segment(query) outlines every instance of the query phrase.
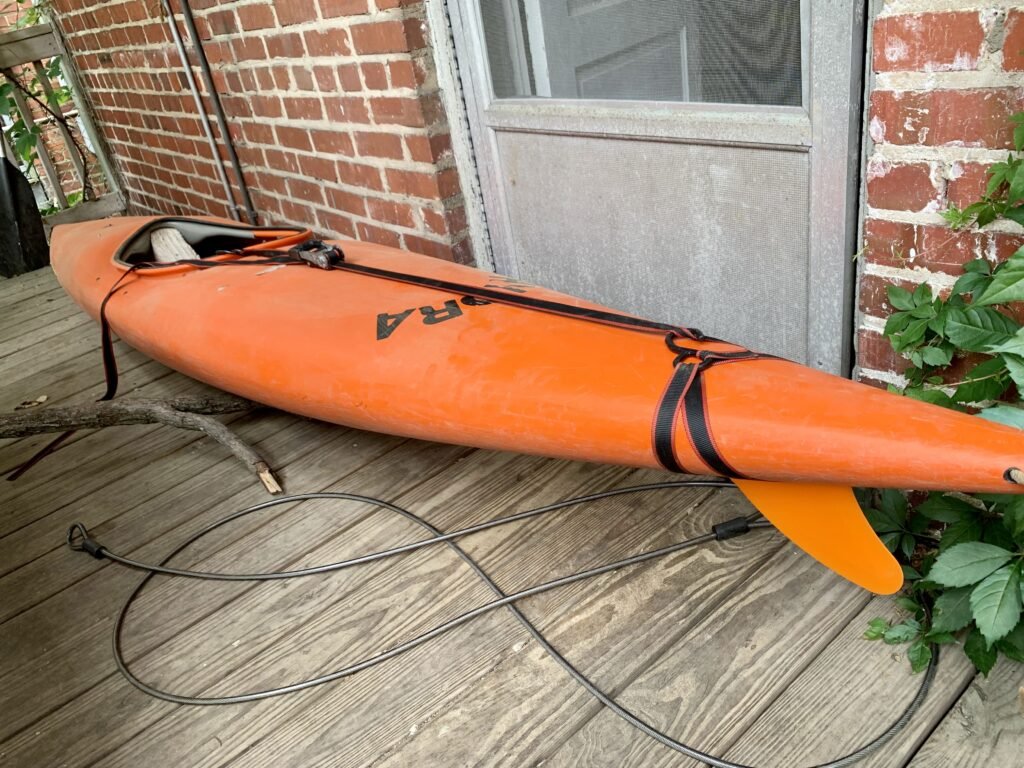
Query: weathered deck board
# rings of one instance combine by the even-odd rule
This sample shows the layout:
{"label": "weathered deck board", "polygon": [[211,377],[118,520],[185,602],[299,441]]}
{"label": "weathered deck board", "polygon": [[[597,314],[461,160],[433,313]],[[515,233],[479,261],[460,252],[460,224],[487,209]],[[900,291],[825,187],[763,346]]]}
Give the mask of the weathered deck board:
{"label": "weathered deck board", "polygon": [[[144,560],[157,558],[190,532],[226,513],[268,497],[221,447],[190,433],[153,425],[82,433],[16,483],[0,483],[0,762],[6,765],[374,766],[439,765],[693,765],[626,726],[577,687],[506,612],[498,611],[395,660],[331,686],[259,703],[208,709],[183,708],[147,698],[118,676],[108,653],[113,615],[139,575],[64,549],[61,538],[71,520],[82,519],[105,544]],[[867,618],[897,611],[890,600],[867,596],[811,562],[772,532],[760,531],[528,599],[521,608],[569,658],[627,705],[668,731],[711,751],[761,766],[796,766],[835,756],[883,727],[917,685],[896,649],[860,639]],[[144,677],[177,690],[216,693],[280,683],[331,669],[399,642],[490,597],[451,552],[439,547],[326,577],[264,585],[157,581],[132,613],[128,650]],[[484,452],[357,432],[269,411],[228,417],[270,459],[291,492],[332,489],[379,495],[404,504],[449,530],[574,494],[664,477],[657,473]],[[462,542],[507,591],[703,532],[712,523],[750,510],[736,492],[687,489],[614,499],[468,537]],[[96,397],[103,383],[95,325],[75,311],[47,270],[0,283],[0,409],[46,393],[50,404]],[[1003,663],[989,680],[974,680],[963,656],[947,650],[936,685],[920,715],[889,749],[864,766],[1015,765],[1024,729],[1018,698],[1022,669]],[[424,535],[408,522],[361,507],[316,502],[241,520],[183,556],[181,562],[226,570],[292,567],[364,552]],[[118,343],[124,389],[155,396],[203,388]],[[32,454],[45,438],[0,443],[0,468],[11,468]]]}

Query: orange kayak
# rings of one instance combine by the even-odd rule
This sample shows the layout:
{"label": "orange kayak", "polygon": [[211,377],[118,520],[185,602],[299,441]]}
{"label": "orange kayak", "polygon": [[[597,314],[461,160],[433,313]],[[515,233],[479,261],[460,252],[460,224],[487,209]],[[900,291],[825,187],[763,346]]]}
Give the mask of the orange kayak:
{"label": "orange kayak", "polygon": [[[903,581],[898,567],[871,531],[852,498],[851,486],[1016,493],[1023,489],[1009,479],[1008,470],[1024,466],[1024,435],[1014,429],[888,393],[780,359],[753,355],[734,345],[618,313],[605,307],[487,272],[374,244],[349,242],[310,245],[311,235],[298,230],[255,229],[213,219],[124,218],[57,227],[52,242],[53,268],[63,288],[97,319],[103,302],[109,327],[134,348],[191,377],[277,408],[347,426],[430,440],[574,459],[731,477],[759,510],[804,549],[845,576],[877,592],[893,592]],[[323,257],[331,244],[341,249],[330,269],[315,268],[295,254]]]}

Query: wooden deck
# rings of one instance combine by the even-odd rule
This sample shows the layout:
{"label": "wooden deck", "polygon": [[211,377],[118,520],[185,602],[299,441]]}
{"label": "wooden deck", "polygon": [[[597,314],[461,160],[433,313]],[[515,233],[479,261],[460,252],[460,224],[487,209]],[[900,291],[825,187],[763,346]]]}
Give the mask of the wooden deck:
{"label": "wooden deck", "polygon": [[[192,709],[154,700],[131,687],[114,668],[109,644],[113,615],[139,575],[67,550],[62,544],[68,524],[79,519],[111,549],[152,561],[209,520],[268,497],[220,447],[195,435],[156,425],[82,432],[16,482],[0,482],[0,765],[16,768],[63,766],[678,766],[694,764],[643,736],[594,702],[535,645],[508,612],[494,612],[402,657],[333,685],[253,704]],[[574,663],[631,709],[672,734],[713,753],[760,766],[806,766],[837,756],[882,729],[906,705],[918,683],[898,649],[860,639],[870,617],[898,614],[890,599],[873,598],[810,561],[771,530],[623,570],[523,601],[521,608]],[[260,585],[158,581],[130,617],[128,654],[144,677],[178,692],[213,695],[294,681],[380,651],[488,599],[490,594],[448,550],[433,549],[329,576]],[[291,493],[334,489],[387,497],[448,530],[568,496],[665,477],[656,473],[464,449],[353,431],[270,411],[231,418],[235,427],[267,454]],[[508,591],[704,532],[713,523],[750,509],[733,491],[685,490],[611,500],[471,536],[462,543]],[[0,283],[0,409],[47,394],[49,403],[88,401],[103,391],[97,327],[70,303],[47,270]],[[947,653],[923,710],[891,745],[862,766],[1021,766],[1024,722],[1018,699],[1024,668],[1002,663],[987,681],[973,676],[961,653]],[[209,569],[272,569],[333,560],[422,536],[412,524],[353,505],[314,503],[241,522],[198,546],[181,562]],[[123,393],[159,396],[202,388],[119,343]],[[37,437],[0,444],[0,469],[10,470],[46,441]]]}

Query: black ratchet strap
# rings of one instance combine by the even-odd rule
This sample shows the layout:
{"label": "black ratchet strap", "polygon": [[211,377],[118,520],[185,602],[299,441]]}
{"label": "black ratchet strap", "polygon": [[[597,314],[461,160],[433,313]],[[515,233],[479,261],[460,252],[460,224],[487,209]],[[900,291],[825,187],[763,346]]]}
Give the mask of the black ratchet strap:
{"label": "black ratchet strap", "polygon": [[[727,351],[699,350],[678,346],[676,337],[670,334],[666,338],[666,345],[676,354],[674,370],[655,412],[652,433],[653,448],[658,461],[666,471],[678,473],[689,472],[679,460],[675,447],[677,428],[680,422],[679,415],[682,411],[682,422],[689,444],[704,465],[715,475],[732,478],[745,478],[722,455],[715,440],[709,422],[703,373],[711,366],[754,359],[770,359],[772,356],[745,350]],[[699,468],[694,474],[706,474]]]}

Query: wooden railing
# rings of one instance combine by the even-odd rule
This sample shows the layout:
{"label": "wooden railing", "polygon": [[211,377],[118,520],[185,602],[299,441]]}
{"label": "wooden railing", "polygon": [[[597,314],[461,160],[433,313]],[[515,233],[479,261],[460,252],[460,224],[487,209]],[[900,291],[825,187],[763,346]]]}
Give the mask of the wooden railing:
{"label": "wooden railing", "polygon": [[[20,117],[28,131],[38,132],[32,162],[28,163],[16,153],[4,131],[1,141],[4,157],[23,170],[37,169],[46,180],[46,193],[54,208],[62,210],[69,208],[69,197],[96,185],[97,175],[91,177],[86,161],[95,158],[103,172],[97,176],[104,191],[114,192],[109,166],[97,145],[95,129],[87,114],[77,108],[78,100],[74,99],[66,109],[55,104],[53,86],[45,63],[61,55],[61,76],[74,93],[78,85],[71,67],[67,65],[60,41],[48,23],[0,33],[0,82],[12,82],[15,86],[8,91],[17,113],[6,116],[9,121]],[[29,97],[22,86],[32,73],[39,92],[34,99]],[[83,136],[76,141],[69,128],[69,121],[74,121]],[[83,139],[86,135],[92,148],[86,150]],[[52,149],[62,143],[64,150],[57,152]],[[111,201],[107,195],[104,208],[110,208]],[[73,173],[61,173],[62,167]]]}

